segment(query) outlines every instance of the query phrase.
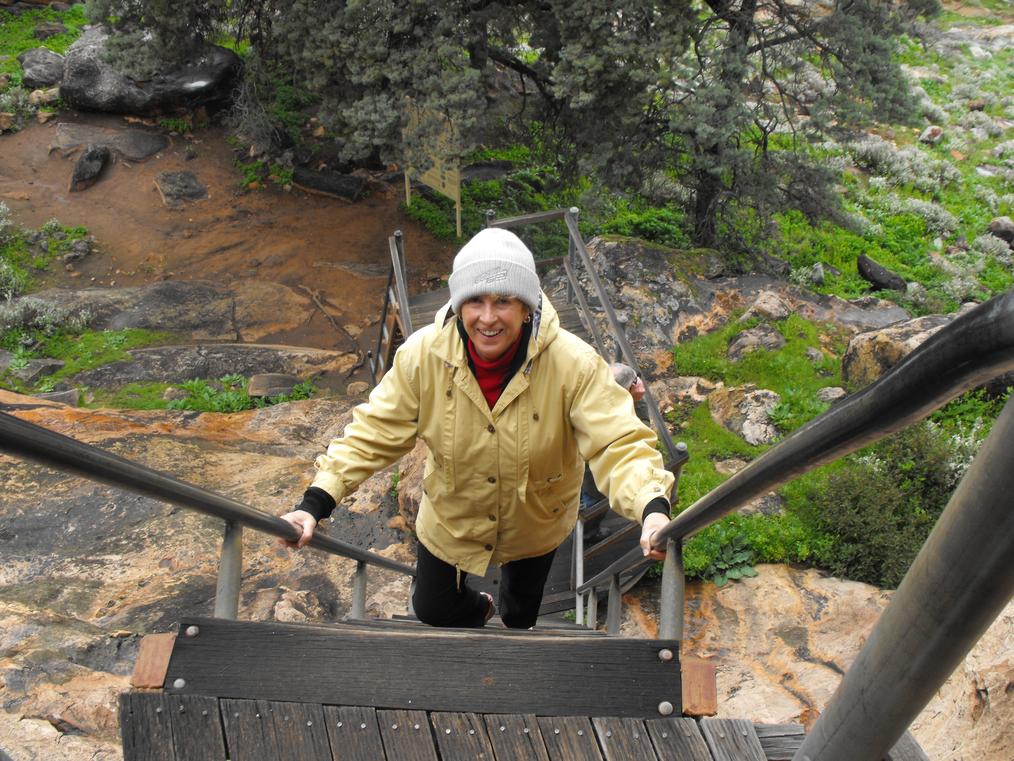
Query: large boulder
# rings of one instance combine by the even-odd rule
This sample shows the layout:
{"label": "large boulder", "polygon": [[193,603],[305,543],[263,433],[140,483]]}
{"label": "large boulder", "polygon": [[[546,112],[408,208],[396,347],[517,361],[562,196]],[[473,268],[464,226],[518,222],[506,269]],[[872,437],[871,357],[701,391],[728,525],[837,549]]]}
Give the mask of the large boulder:
{"label": "large boulder", "polygon": [[851,337],[842,362],[843,379],[851,386],[859,388],[869,385],[953,319],[952,315],[929,315],[875,331],[861,333]]}
{"label": "large boulder", "polygon": [[230,374],[249,376],[262,373],[279,373],[305,379],[324,373],[346,373],[359,363],[357,354],[308,348],[253,344],[217,343],[182,346],[166,346],[130,350],[129,359],[108,364],[79,374],[70,379],[70,384],[101,388],[115,388],[131,383],[163,382],[177,383],[196,378],[214,379]]}
{"label": "large boulder", "polygon": [[18,55],[18,60],[22,67],[24,87],[31,90],[43,88],[48,88],[61,82],[64,74],[65,58],[43,46],[25,51]]}
{"label": "large boulder", "polygon": [[1003,216],[992,219],[988,226],[988,232],[1004,241],[1012,248],[1014,248],[1014,221],[1008,216]]}
{"label": "large boulder", "polygon": [[770,444],[777,440],[779,432],[770,419],[769,414],[780,401],[780,395],[770,390],[757,388],[752,383],[738,387],[721,387],[714,390],[708,398],[709,407],[712,418],[715,422],[740,436],[748,443],[754,445]]}
{"label": "large boulder", "polygon": [[866,255],[862,254],[858,257],[857,266],[859,275],[877,289],[886,290],[894,290],[906,293],[907,287],[906,281],[899,275],[888,269]]}
{"label": "large boulder", "polygon": [[786,340],[780,332],[768,325],[760,325],[744,330],[735,336],[730,343],[727,350],[727,357],[733,361],[737,361],[747,354],[761,349],[771,351],[777,350],[786,344]]}
{"label": "large boulder", "polygon": [[165,281],[151,285],[120,288],[50,289],[16,299],[0,308],[0,325],[6,312],[53,312],[85,315],[89,327],[101,330],[140,328],[184,333],[197,340],[254,342],[272,334],[303,324],[314,308],[311,299],[281,284],[258,281],[241,281],[230,287],[203,281]]}
{"label": "large boulder", "polygon": [[89,145],[76,162],[72,175],[69,190],[73,192],[83,191],[97,182],[110,157],[110,150],[104,146]]}
{"label": "large boulder", "polygon": [[241,59],[233,52],[218,46],[208,45],[190,60],[177,68],[158,73],[148,81],[139,82],[118,71],[103,59],[109,34],[102,27],[93,27],[85,32],[67,51],[61,88],[62,97],[68,105],[81,110],[136,114],[154,113],[181,108],[194,108],[200,106],[220,106],[227,103],[242,66]]}

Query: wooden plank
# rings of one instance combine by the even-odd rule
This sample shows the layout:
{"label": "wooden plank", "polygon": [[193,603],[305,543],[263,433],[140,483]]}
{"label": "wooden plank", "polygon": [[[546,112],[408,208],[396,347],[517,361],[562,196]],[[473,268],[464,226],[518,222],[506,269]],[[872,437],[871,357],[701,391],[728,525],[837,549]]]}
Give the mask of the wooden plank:
{"label": "wooden plank", "polygon": [[[448,634],[436,629],[409,632],[203,618],[183,620],[183,626],[199,625],[200,635],[176,640],[166,684],[183,679],[183,688],[170,688],[175,693],[325,704],[486,713],[533,713],[545,716],[563,715],[653,717],[660,702],[669,701],[679,713],[681,697],[678,659],[666,662],[658,658],[660,648],[678,652],[678,641],[589,636],[565,637],[540,635],[537,631],[525,636],[457,633]],[[296,679],[289,678],[292,663],[313,662],[316,666]],[[560,684],[569,685],[566,694],[560,691]],[[396,673],[397,678],[377,678]]]}
{"label": "wooden plank", "polygon": [[536,718],[532,715],[486,714],[484,718],[489,738],[497,761],[550,761]]}
{"label": "wooden plank", "polygon": [[337,761],[372,761],[385,758],[382,741],[377,720],[375,709],[362,707],[348,707],[324,706],[323,710],[333,758]]}
{"label": "wooden plank", "polygon": [[302,761],[331,761],[331,752],[321,706],[316,704],[281,702],[270,702],[268,707],[272,720],[278,758],[290,758]]}
{"label": "wooden plank", "polygon": [[657,758],[643,720],[626,718],[593,718],[592,721],[606,761],[626,761],[633,759],[653,761]]}
{"label": "wooden plank", "polygon": [[555,717],[540,717],[538,721],[547,750],[552,761],[601,761],[602,757],[591,721],[585,716]]}
{"label": "wooden plank", "polygon": [[921,748],[910,732],[906,731],[888,754],[886,761],[929,761],[929,757]]}
{"label": "wooden plank", "polygon": [[141,640],[130,683],[132,687],[139,689],[161,689],[164,684],[165,676],[176,635],[172,633],[147,634]]}
{"label": "wooden plank", "polygon": [[439,761],[431,733],[428,719],[424,711],[378,710],[377,716],[386,756],[391,761]]}
{"label": "wooden plank", "polygon": [[790,761],[793,757],[805,738],[805,730],[802,724],[791,723],[789,724],[754,724],[754,728],[768,761]]}
{"label": "wooden plank", "polygon": [[689,718],[669,718],[644,721],[645,725],[660,759],[679,759],[679,761],[711,761],[711,755],[696,722]]}
{"label": "wooden plank", "polygon": [[713,716],[717,713],[717,669],[714,661],[700,659],[686,658],[681,661],[683,714],[696,717]]}
{"label": "wooden plank", "polygon": [[230,761],[275,761],[277,748],[273,724],[266,701],[225,699],[219,702]]}
{"label": "wooden plank", "polygon": [[175,752],[177,759],[200,759],[204,761],[227,761],[227,752],[220,717],[218,701],[212,697],[193,695],[169,695],[166,700],[166,708],[170,714]]}
{"label": "wooden plank", "polygon": [[494,752],[486,731],[485,725],[481,717],[473,713],[453,713],[435,712],[430,715],[430,721],[433,727],[442,761],[494,761]]}
{"label": "wooden plank", "polygon": [[700,723],[700,728],[714,761],[766,761],[763,749],[750,721],[737,719],[703,719]]}
{"label": "wooden plank", "polygon": [[121,695],[120,706],[121,735],[123,743],[124,761],[176,761],[177,757],[174,750],[171,718],[165,694],[159,693],[126,693]]}

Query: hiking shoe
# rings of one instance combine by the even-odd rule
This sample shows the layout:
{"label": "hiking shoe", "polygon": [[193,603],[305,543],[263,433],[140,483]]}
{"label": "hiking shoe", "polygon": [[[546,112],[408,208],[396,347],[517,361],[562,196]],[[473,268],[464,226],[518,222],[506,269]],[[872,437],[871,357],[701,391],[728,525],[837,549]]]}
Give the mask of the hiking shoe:
{"label": "hiking shoe", "polygon": [[488,601],[488,608],[485,615],[484,624],[489,622],[490,619],[495,615],[496,611],[494,600],[491,594],[484,592],[479,592],[480,595]]}

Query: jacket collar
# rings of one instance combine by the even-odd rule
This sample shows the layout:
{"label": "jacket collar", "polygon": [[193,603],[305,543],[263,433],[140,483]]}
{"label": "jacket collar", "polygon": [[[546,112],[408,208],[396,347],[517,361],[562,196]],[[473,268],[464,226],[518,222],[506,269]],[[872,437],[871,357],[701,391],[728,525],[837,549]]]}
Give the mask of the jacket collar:
{"label": "jacket collar", "polygon": [[[456,317],[449,302],[437,311],[434,320],[435,329],[438,335],[432,347],[434,354],[448,364],[455,367],[467,367],[467,359],[463,343],[458,335],[455,323]],[[549,346],[559,333],[560,327],[558,314],[544,292],[541,292],[540,306],[533,315],[532,332],[527,349],[527,358],[520,372],[526,372],[532,360]]]}

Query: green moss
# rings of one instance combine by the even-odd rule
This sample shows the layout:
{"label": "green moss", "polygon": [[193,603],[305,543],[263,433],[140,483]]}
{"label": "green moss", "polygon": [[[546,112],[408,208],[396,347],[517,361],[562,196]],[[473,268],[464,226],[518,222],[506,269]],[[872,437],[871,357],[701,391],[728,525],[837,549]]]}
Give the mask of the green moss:
{"label": "green moss", "polygon": [[131,383],[113,391],[96,389],[91,391],[91,400],[86,406],[96,408],[136,409],[148,410],[168,408],[168,403],[163,397],[164,393],[172,385],[165,383]]}

